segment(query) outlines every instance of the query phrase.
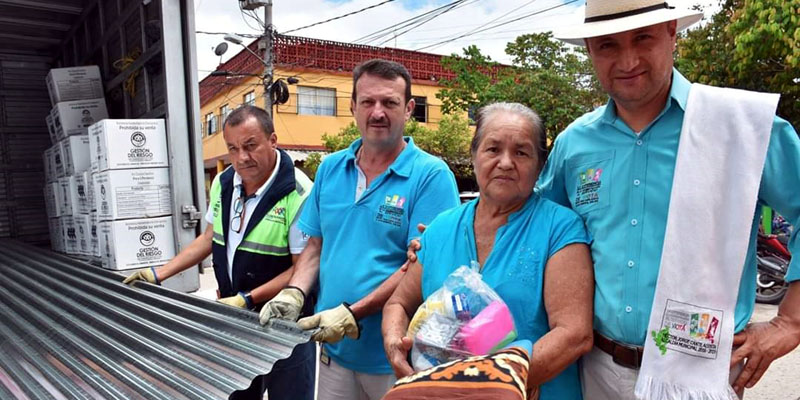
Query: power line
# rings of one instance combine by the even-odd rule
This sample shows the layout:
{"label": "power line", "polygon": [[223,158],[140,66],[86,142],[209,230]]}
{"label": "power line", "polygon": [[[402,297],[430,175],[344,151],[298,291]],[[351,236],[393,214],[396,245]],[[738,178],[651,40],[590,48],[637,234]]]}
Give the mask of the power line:
{"label": "power line", "polygon": [[252,30],[261,31],[261,29],[259,28],[254,28],[250,23],[246,17],[247,15],[251,18],[253,17],[249,15],[240,7],[240,15],[245,24]]}
{"label": "power line", "polygon": [[517,11],[531,4],[538,0],[530,0],[524,4],[515,8],[492,20],[478,26],[469,31],[465,32],[468,33],[473,32],[478,30],[505,17],[512,13]]}
{"label": "power line", "polygon": [[[194,32],[198,34],[217,35],[227,35],[231,34],[231,32],[218,32],[200,31],[196,31]],[[250,38],[258,38],[262,35],[257,34],[241,33],[233,33],[234,34],[241,37]]]}
{"label": "power line", "polygon": [[388,3],[395,1],[396,0],[385,0],[381,2],[358,10],[325,20],[308,25],[297,28],[292,29],[284,32],[281,34],[286,34],[319,25],[340,19],[356,14],[363,12],[368,10],[382,5]]}
{"label": "power line", "polygon": [[434,14],[451,6],[462,3],[467,0],[456,0],[452,2],[436,8],[427,12],[423,13],[400,22],[361,37],[352,41],[352,43],[367,43],[371,41],[378,40],[393,31],[399,28],[401,29],[413,24],[431,14]]}
{"label": "power line", "polygon": [[581,0],[571,0],[564,3],[544,9],[532,12],[528,14],[506,21],[481,29],[477,29],[457,36],[450,39],[444,40],[430,45],[415,49],[415,51],[419,51],[439,46],[462,38],[468,36],[483,32],[521,20],[553,10]]}
{"label": "power line", "polygon": [[421,26],[430,21],[456,8],[460,5],[463,5],[463,3],[459,4],[455,4],[444,10],[443,11],[431,16],[430,17],[399,33],[395,34],[391,37],[378,44],[379,47],[386,43],[389,42],[406,33]]}

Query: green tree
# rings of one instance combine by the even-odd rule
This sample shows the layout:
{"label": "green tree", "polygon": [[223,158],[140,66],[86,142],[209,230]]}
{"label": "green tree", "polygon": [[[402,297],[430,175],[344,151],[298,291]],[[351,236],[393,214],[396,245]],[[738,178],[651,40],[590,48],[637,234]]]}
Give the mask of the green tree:
{"label": "green tree", "polygon": [[[403,135],[413,137],[416,145],[420,148],[444,160],[458,178],[468,178],[472,176],[470,165],[469,145],[472,135],[467,119],[460,115],[444,115],[440,121],[437,129],[432,129],[412,119],[406,123]],[[352,142],[360,137],[360,133],[355,123],[351,123],[342,128],[335,134],[322,134],[322,141],[327,150],[333,152],[341,150],[349,146]],[[312,179],[322,158],[317,155],[311,154],[304,164]]]}
{"label": "green tree", "polygon": [[325,133],[321,136],[324,147],[332,152],[338,151],[348,147],[354,141],[360,137],[360,132],[354,121],[341,129],[336,134],[330,135]]}
{"label": "green tree", "polygon": [[[443,115],[438,124],[438,129],[434,130],[427,128],[413,132],[408,132],[414,139],[417,146],[429,153],[440,157],[451,169],[458,178],[468,178],[472,176],[469,148],[472,136],[472,131],[466,118],[460,114],[452,114],[450,115]],[[409,122],[407,128],[413,124]],[[414,124],[421,125],[413,121]]]}
{"label": "green tree", "polygon": [[311,180],[315,180],[315,176],[319,166],[321,164],[322,158],[321,153],[310,153],[303,163],[303,168]]}
{"label": "green tree", "polygon": [[583,48],[571,49],[564,44],[553,39],[549,32],[523,35],[507,45],[506,53],[512,57],[512,66],[503,66],[493,61],[474,46],[466,47],[462,56],[453,55],[442,60],[443,66],[455,74],[454,78],[441,80],[445,88],[436,96],[442,100],[444,113],[461,112],[474,109],[492,102],[505,101],[523,103],[538,112],[544,121],[547,134],[551,140],[576,118],[605,101],[606,97],[594,76],[591,64]]}
{"label": "green tree", "polygon": [[691,30],[679,40],[677,66],[690,80],[706,84],[777,93],[782,95],[777,113],[797,126],[800,122],[800,0],[758,0],[754,1],[734,0],[725,0],[720,3],[722,9],[699,28]]}

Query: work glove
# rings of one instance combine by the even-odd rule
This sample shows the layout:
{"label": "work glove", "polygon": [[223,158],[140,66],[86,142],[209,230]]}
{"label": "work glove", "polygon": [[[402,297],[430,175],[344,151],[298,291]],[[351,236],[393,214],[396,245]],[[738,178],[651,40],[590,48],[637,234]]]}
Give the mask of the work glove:
{"label": "work glove", "polygon": [[261,325],[266,325],[269,320],[274,318],[293,321],[297,320],[301,312],[304,303],[305,295],[302,290],[296,287],[290,286],[283,289],[273,298],[264,305],[260,313],[259,318]]}
{"label": "work glove", "polygon": [[137,281],[145,281],[149,283],[154,284],[161,285],[153,266],[148,269],[140,270],[132,274],[126,278],[123,282],[125,284],[131,284]]}
{"label": "work glove", "polygon": [[328,343],[335,343],[341,340],[346,336],[352,339],[358,339],[360,335],[360,329],[354,315],[346,303],[342,303],[341,305],[335,308],[322,311],[312,316],[298,320],[298,327],[304,330],[308,330],[316,328],[320,328],[317,332],[312,335],[311,339],[316,341]]}
{"label": "work glove", "polygon": [[245,309],[249,309],[253,307],[252,301],[248,293],[240,292],[233,296],[222,298],[217,299],[218,302],[229,305],[235,307]]}

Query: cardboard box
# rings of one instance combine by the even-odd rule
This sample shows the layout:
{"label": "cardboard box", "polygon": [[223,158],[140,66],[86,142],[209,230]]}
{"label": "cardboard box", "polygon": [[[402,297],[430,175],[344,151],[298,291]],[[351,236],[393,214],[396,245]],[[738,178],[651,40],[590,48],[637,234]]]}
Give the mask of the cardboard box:
{"label": "cardboard box", "polygon": [[85,171],[82,175],[82,179],[85,185],[87,197],[87,205],[89,212],[97,210],[96,203],[94,195],[93,174],[89,171]]}
{"label": "cardboard box", "polygon": [[89,221],[90,225],[90,242],[91,254],[92,258],[98,261],[101,261],[101,255],[99,243],[98,226],[98,218],[96,212],[91,212]]}
{"label": "cardboard box", "polygon": [[60,140],[66,137],[76,135],[86,135],[90,126],[97,122],[108,118],[108,114],[104,98],[94,99],[70,101],[57,103],[53,108],[51,113],[53,125],[56,130],[56,135]]}
{"label": "cardboard box", "polygon": [[91,167],[93,172],[98,172],[113,169],[168,167],[169,163],[165,125],[163,119],[119,120],[112,120],[106,119],[91,126],[89,130],[91,151]]}
{"label": "cardboard box", "polygon": [[60,143],[56,143],[55,145],[51,147],[51,162],[52,168],[54,172],[53,180],[55,181],[59,178],[66,176],[65,172],[64,157],[62,153],[62,147]]}
{"label": "cardboard box", "polygon": [[122,270],[163,265],[175,256],[175,250],[172,217],[155,218],[99,222],[99,244],[102,254],[101,259],[103,268],[115,270]]}
{"label": "cardboard box", "polygon": [[80,255],[80,249],[77,235],[77,231],[73,216],[65,216],[59,217],[61,222],[64,241],[65,246],[64,251],[67,254],[76,255]]}
{"label": "cardboard box", "polygon": [[90,231],[91,227],[90,215],[86,214],[73,215],[73,219],[76,229],[76,233],[78,245],[77,250],[80,255],[88,256],[92,256],[91,239],[91,235]]}
{"label": "cardboard box", "polygon": [[58,195],[60,192],[60,186],[58,182],[52,182],[50,183],[46,183],[44,187],[43,194],[45,201],[46,213],[49,218],[53,218],[61,216],[62,212],[62,204]]}
{"label": "cardboard box", "polygon": [[46,182],[53,182],[55,178],[54,167],[52,163],[52,157],[53,159],[52,151],[52,147],[47,149],[42,153],[44,172]]}
{"label": "cardboard box", "polygon": [[58,216],[71,216],[80,213],[77,194],[77,181],[76,177],[72,176],[68,177],[59,178],[58,183],[58,188],[57,201],[60,201],[61,212]]}
{"label": "cardboard box", "polygon": [[90,169],[90,160],[89,139],[88,135],[79,135],[77,136],[69,136],[59,143],[61,147],[61,155],[63,159],[64,175],[67,176],[78,175]]}
{"label": "cardboard box", "polygon": [[56,144],[59,140],[52,117],[52,110],[51,108],[51,112],[45,117],[48,130],[48,133],[52,144]]}
{"label": "cardboard box", "polygon": [[51,245],[51,249],[57,252],[64,252],[65,244],[63,238],[63,233],[60,218],[49,218],[48,223]]}
{"label": "cardboard box", "polygon": [[151,168],[145,169],[110,170],[93,174],[95,198],[98,216],[100,221],[134,218],[148,218],[168,215],[172,214],[172,200],[168,168]]}
{"label": "cardboard box", "polygon": [[[82,173],[75,176],[76,185],[77,211],[80,214],[89,214],[91,210],[90,200],[90,196],[91,191],[90,186],[87,182],[86,173]],[[88,180],[91,180],[90,176]]]}
{"label": "cardboard box", "polygon": [[52,105],[62,102],[68,101],[100,98],[104,97],[101,74],[97,65],[87,66],[51,69],[46,78],[46,82]]}

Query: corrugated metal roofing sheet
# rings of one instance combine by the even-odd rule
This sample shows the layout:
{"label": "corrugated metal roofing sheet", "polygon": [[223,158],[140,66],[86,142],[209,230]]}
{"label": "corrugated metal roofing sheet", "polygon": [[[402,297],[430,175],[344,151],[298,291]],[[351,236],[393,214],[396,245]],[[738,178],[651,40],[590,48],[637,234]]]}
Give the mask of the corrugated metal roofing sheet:
{"label": "corrugated metal roofing sheet", "polygon": [[95,399],[99,398],[118,399],[143,398],[154,399],[209,399],[227,398],[233,391],[247,388],[256,376],[268,373],[276,361],[288,357],[295,345],[308,341],[308,335],[298,330],[281,331],[260,327],[256,313],[238,309],[148,284],[123,285],[121,275],[87,265],[42,249],[12,241],[0,241],[0,399]]}

